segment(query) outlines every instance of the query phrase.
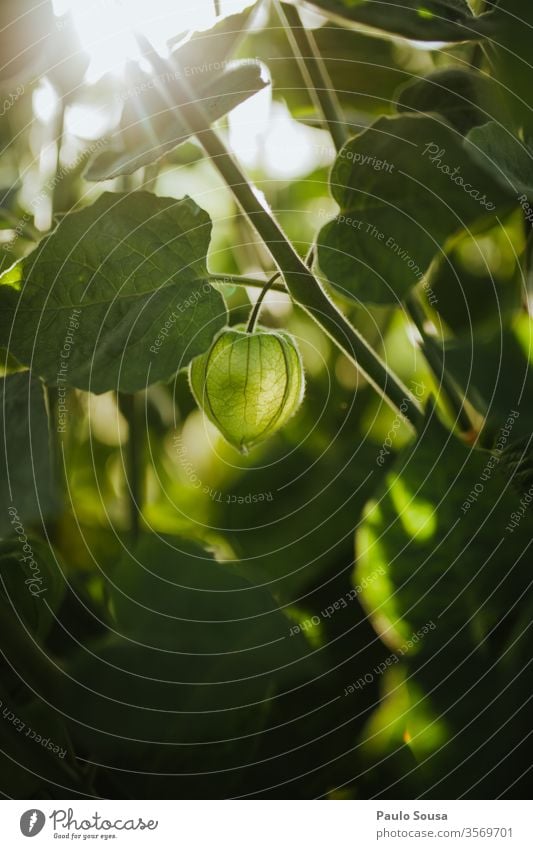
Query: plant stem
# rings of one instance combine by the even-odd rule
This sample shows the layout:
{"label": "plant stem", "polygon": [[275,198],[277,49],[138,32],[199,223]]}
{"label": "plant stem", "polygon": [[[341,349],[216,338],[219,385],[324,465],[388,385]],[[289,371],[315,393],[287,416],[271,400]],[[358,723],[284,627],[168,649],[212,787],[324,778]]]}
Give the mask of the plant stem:
{"label": "plant stem", "polygon": [[464,407],[464,401],[458,388],[448,372],[441,356],[426,332],[424,325],[426,318],[425,312],[420,302],[418,294],[413,290],[405,300],[406,309],[417,329],[422,339],[421,350],[437,382],[439,390],[443,390],[456,418],[457,423],[462,432],[471,432],[473,425]]}
{"label": "plant stem", "polygon": [[247,332],[252,333],[255,329],[262,304],[267,293],[273,286],[276,280],[281,276],[279,270],[266,282],[252,310],[247,327]]}
{"label": "plant stem", "polygon": [[[264,242],[284,279],[292,298],[315,320],[337,345],[354,363],[385,401],[408,420],[416,430],[421,429],[424,422],[423,411],[415,398],[332,302],[317,279],[304,263],[268,209],[258,197],[256,192],[217,134],[213,131],[201,105],[189,88],[186,80],[171,76],[169,84],[180,106],[180,116],[186,123],[190,132],[196,135],[205,152],[232,192],[235,198]],[[141,48],[156,72],[168,74],[168,67],[143,35],[136,35]]]}
{"label": "plant stem", "polygon": [[127,448],[127,454],[125,466],[126,470],[126,480],[129,496],[130,533],[134,542],[138,539],[140,527],[142,506],[142,497],[140,445],[141,440],[140,417],[140,395],[135,393],[128,393],[118,392],[118,399],[120,408],[128,423],[129,433]]}
{"label": "plant stem", "polygon": [[331,135],[337,152],[342,148],[349,138],[350,134],[343,117],[341,108],[328,72],[318,49],[313,33],[303,26],[297,6],[287,5],[284,9],[279,0],[274,0],[277,14],[281,21],[311,98],[317,111],[323,118],[325,124]]}

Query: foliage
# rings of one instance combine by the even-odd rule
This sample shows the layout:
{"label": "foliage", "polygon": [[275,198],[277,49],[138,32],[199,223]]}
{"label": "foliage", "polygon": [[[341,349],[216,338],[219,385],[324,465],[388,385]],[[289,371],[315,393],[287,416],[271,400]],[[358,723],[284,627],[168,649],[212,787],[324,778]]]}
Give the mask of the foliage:
{"label": "foliage", "polygon": [[[1,390],[0,513],[1,791],[15,798],[109,797],[114,798],[389,798],[522,797],[532,756],[527,682],[533,485],[530,285],[533,200],[530,40],[533,12],[527,0],[394,2],[311,0],[305,4],[253,3],[201,30],[168,32],[167,59],[139,32],[135,57],[95,81],[70,15],[55,20],[50,3],[23,2],[0,9],[0,45],[5,56],[0,133],[0,302]],[[23,727],[54,743],[47,750],[19,731]],[[308,27],[308,8],[322,16]]]}

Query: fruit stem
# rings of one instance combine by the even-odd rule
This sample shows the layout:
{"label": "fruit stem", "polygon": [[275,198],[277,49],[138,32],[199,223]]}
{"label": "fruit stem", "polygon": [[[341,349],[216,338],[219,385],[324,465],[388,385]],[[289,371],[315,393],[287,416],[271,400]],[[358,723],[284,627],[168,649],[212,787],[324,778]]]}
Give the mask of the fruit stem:
{"label": "fruit stem", "polygon": [[210,124],[199,101],[189,87],[186,79],[169,74],[167,64],[155,51],[144,35],[136,34],[140,47],[156,73],[164,74],[179,106],[181,117],[200,143],[267,247],[283,278],[292,297],[321,327],[356,366],[384,400],[409,422],[415,430],[421,430],[424,424],[423,410],[415,398],[329,298],[319,281],[307,267],[294,248],[264,202],[260,200],[255,190]]}
{"label": "fruit stem", "polygon": [[253,333],[255,329],[261,308],[262,304],[267,293],[272,287],[276,281],[281,275],[278,270],[265,284],[252,310],[246,329],[248,333]]}

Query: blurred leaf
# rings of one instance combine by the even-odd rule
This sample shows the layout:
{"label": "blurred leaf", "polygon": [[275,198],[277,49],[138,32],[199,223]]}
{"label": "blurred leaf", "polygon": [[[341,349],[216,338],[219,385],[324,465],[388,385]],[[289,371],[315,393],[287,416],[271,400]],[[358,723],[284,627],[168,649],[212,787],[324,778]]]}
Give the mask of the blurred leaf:
{"label": "blurred leaf", "polygon": [[458,242],[450,252],[433,264],[429,273],[427,294],[431,291],[431,304],[433,308],[455,334],[471,336],[472,332],[486,332],[508,324],[522,305],[523,285],[522,274],[516,255],[518,240],[515,233],[497,227],[476,237],[466,237]]}
{"label": "blurred leaf", "polygon": [[112,607],[115,615],[115,635],[76,653],[69,668],[78,685],[70,688],[66,698],[76,722],[85,724],[72,732],[108,763],[133,769],[161,766],[163,774],[197,773],[207,788],[214,783],[235,781],[234,769],[250,761],[276,689],[308,675],[305,642],[289,637],[289,624],[266,591],[242,578],[234,567],[217,564],[203,548],[176,537],[145,536],[132,551],[125,552],[119,566],[109,574]]}
{"label": "blurred leaf", "polygon": [[[314,38],[340,103],[348,120],[356,120],[361,116],[388,111],[393,104],[398,87],[411,79],[414,74],[421,75],[433,67],[424,52],[406,44],[395,43],[389,39],[382,39],[329,22],[313,30]],[[277,15],[273,10],[265,27],[250,33],[241,47],[240,55],[254,55],[267,65],[271,74],[274,96],[285,100],[294,116],[309,119],[313,111],[313,104],[293,55],[292,49]]]}
{"label": "blurred leaf", "polygon": [[62,381],[98,393],[114,388],[132,392],[158,380],[165,380],[208,347],[214,334],[227,322],[222,298],[207,282],[206,255],[212,226],[208,215],[189,198],[177,200],[140,192],[133,194],[103,194],[92,207],[64,217],[55,232],[43,240],[37,249],[18,265],[22,281],[12,283],[13,274],[2,277],[0,289],[0,339],[23,364],[31,362],[35,371],[51,384]]}
{"label": "blurred leaf", "polygon": [[68,756],[68,741],[63,723],[45,703],[21,704],[19,700],[0,686],[0,773],[4,779],[0,789],[9,798],[59,798],[67,791],[77,798],[81,789],[77,783],[75,771],[67,766]]}
{"label": "blurred leaf", "polygon": [[51,0],[2,0],[0,7],[0,54],[2,58],[0,81],[26,81],[45,71],[48,49],[55,32],[55,22]]}
{"label": "blurred leaf", "polygon": [[533,7],[529,0],[501,0],[487,17],[488,35],[484,48],[489,61],[492,75],[499,82],[494,92],[505,115],[504,124],[508,130],[527,140],[533,138],[533,74],[531,64],[531,29],[533,25]]}
{"label": "blurred leaf", "polygon": [[332,284],[345,294],[369,303],[397,303],[420,281],[435,256],[451,236],[482,221],[489,213],[510,206],[511,200],[497,182],[475,163],[461,145],[457,133],[446,124],[432,117],[401,116],[380,119],[370,128],[347,143],[338,156],[331,177],[331,191],[341,210],[339,216],[322,228],[318,237],[318,258],[322,269]]}
{"label": "blurred leaf", "polygon": [[[311,586],[351,564],[351,541],[358,515],[371,489],[376,486],[383,473],[376,463],[378,448],[357,436],[356,412],[348,415],[333,402],[330,416],[319,426],[313,416],[318,404],[310,406],[318,391],[311,386],[304,407],[309,409],[309,421],[300,418],[295,438],[303,444],[274,443],[257,468],[251,468],[223,492],[214,492],[215,521],[235,550],[246,574],[263,583],[287,603],[294,604]],[[342,438],[344,432],[354,434],[353,442]],[[312,434],[302,442],[302,431]]]}
{"label": "blurred leaf", "polygon": [[[122,129],[110,139],[111,149],[105,149],[94,158],[85,172],[86,179],[96,181],[109,179],[122,175],[131,174],[141,167],[155,162],[177,146],[188,140],[190,136],[186,121],[187,107],[172,102],[170,96],[165,96],[148,75],[139,76],[131,94],[132,103],[125,109],[121,125]],[[261,65],[257,63],[235,63],[219,71],[217,77],[203,86],[199,85],[195,88],[196,100],[200,101],[212,123],[267,85],[267,81],[263,78]],[[137,88],[142,95],[136,93]]]}
{"label": "blurred leaf", "polygon": [[13,531],[13,522],[17,517],[23,524],[37,522],[54,514],[58,509],[50,453],[47,410],[45,406],[44,387],[30,372],[15,373],[0,379],[0,429],[2,443],[0,453],[0,534],[6,535]]}
{"label": "blurred leaf", "polygon": [[468,394],[477,408],[486,418],[485,430],[488,438],[497,436],[512,412],[516,411],[518,415],[512,426],[512,440],[522,437],[530,437],[533,432],[533,410],[530,399],[533,393],[533,374],[530,361],[518,336],[516,327],[508,327],[477,335],[473,339],[451,340],[445,343],[441,352],[444,356],[447,368],[456,381]]}
{"label": "blurred leaf", "polygon": [[211,64],[210,72],[213,77],[217,76],[219,69],[215,66],[232,57],[254,21],[254,17],[258,5],[255,1],[239,12],[222,18],[211,28],[183,34],[176,39],[172,39],[171,43],[176,45],[172,55],[175,64],[189,75],[195,71],[205,72]]}
{"label": "blurred leaf", "polygon": [[[377,630],[390,647],[395,663],[406,662],[408,673],[424,690],[437,717],[452,730],[444,745],[437,740],[429,762],[421,765],[421,782],[436,798],[483,793],[489,785],[493,794],[504,791],[517,766],[503,762],[505,755],[521,742],[527,727],[525,670],[507,654],[514,621],[523,607],[530,576],[531,519],[526,518],[513,535],[505,529],[518,499],[498,470],[498,462],[491,454],[466,448],[431,418],[418,441],[399,457],[384,486],[368,506],[366,517],[357,534],[358,568],[356,579],[359,583],[381,566],[386,574],[363,591],[364,601]],[[516,757],[522,762],[527,745]]]}
{"label": "blurred leaf", "polygon": [[89,54],[82,49],[80,39],[71,14],[67,14],[53,21],[53,43],[50,48],[54,59],[46,69],[46,76],[52,83],[66,104],[75,99],[80,91],[83,79],[90,62]]}
{"label": "blurred leaf", "polygon": [[254,8],[253,4],[240,13],[226,17],[209,30],[196,32],[174,51],[168,64],[168,75],[148,75],[131,62],[128,76],[129,86],[123,94],[125,105],[120,129],[109,140],[108,149],[98,153],[88,167],[85,175],[87,179],[97,181],[131,173],[158,160],[191,137],[187,125],[187,107],[173,94],[173,81],[185,77],[188,85],[213,122],[217,120],[267,85],[261,65],[256,61],[229,62],[239,43],[244,37]]}
{"label": "blurred leaf", "polygon": [[397,0],[390,0],[383,2],[372,0],[306,0],[306,2],[328,17],[339,20],[345,24],[362,25],[411,39],[431,41],[461,41],[479,38],[483,31],[483,18],[475,19],[466,0]]}

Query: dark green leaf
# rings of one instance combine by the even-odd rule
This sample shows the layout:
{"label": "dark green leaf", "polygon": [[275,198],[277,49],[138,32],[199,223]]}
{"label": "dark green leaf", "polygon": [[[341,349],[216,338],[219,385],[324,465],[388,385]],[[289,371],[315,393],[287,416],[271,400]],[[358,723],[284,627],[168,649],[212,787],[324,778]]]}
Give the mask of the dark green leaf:
{"label": "dark green leaf", "polygon": [[460,143],[460,137],[448,124],[428,116],[403,116],[394,118],[381,118],[370,128],[348,142],[337,158],[331,177],[331,191],[341,210],[338,217],[323,227],[318,238],[318,254],[320,266],[332,284],[344,293],[362,301],[379,304],[396,303],[421,281],[435,255],[441,251],[450,237],[483,221],[489,214],[509,207],[511,200],[502,187],[474,162]]}
{"label": "dark green leaf", "polygon": [[399,92],[397,104],[398,112],[417,113],[438,113],[462,134],[466,134],[470,129],[486,122],[492,113],[488,111],[495,104],[490,100],[493,95],[490,78],[477,72],[458,68],[447,68],[437,71],[427,77],[410,82]]}
{"label": "dark green leaf", "polygon": [[492,12],[486,16],[490,31],[484,46],[490,65],[492,75],[497,81],[496,95],[505,115],[504,125],[511,131],[527,139],[533,137],[533,73],[531,63],[531,34],[533,23],[533,5],[527,0],[504,0],[496,4]]}
{"label": "dark green leaf", "polygon": [[140,192],[133,194],[104,194],[92,207],[64,217],[56,231],[16,267],[20,280],[11,272],[0,281],[0,341],[23,363],[32,363],[33,370],[51,384],[70,385],[96,392],[117,389],[132,392],[158,380],[166,380],[207,348],[216,332],[227,322],[223,298],[207,282],[206,256],[211,232],[210,217],[189,198],[177,200]]}
{"label": "dark green leaf", "polygon": [[479,38],[479,20],[474,17],[466,0],[307,0],[307,2],[328,17],[346,24],[362,25],[388,33],[416,40],[453,42]]}
{"label": "dark green leaf", "polygon": [[27,371],[0,378],[0,431],[1,435],[0,464],[0,535],[6,535],[13,532],[13,521],[17,519],[23,523],[34,523],[54,514],[58,507],[55,491],[50,454],[48,422],[43,384]]}
{"label": "dark green leaf", "polygon": [[499,180],[506,189],[516,195],[524,195],[533,200],[533,149],[514,136],[510,130],[503,125],[493,122],[489,122],[470,131],[467,137],[466,147],[479,164]]}
{"label": "dark green leaf", "polygon": [[90,743],[104,760],[131,768],[159,768],[162,772],[200,774],[206,788],[216,781],[234,782],[239,776],[236,767],[252,762],[259,734],[271,709],[270,699],[284,683],[305,678],[308,660],[304,640],[289,636],[290,623],[282,614],[267,591],[242,578],[234,566],[217,564],[209,553],[195,544],[176,537],[158,537],[146,535],[132,551],[125,553],[117,569],[110,569],[109,580],[116,635],[77,653],[69,669],[80,686],[69,686],[66,696],[75,719],[89,727],[74,725],[74,737]]}

